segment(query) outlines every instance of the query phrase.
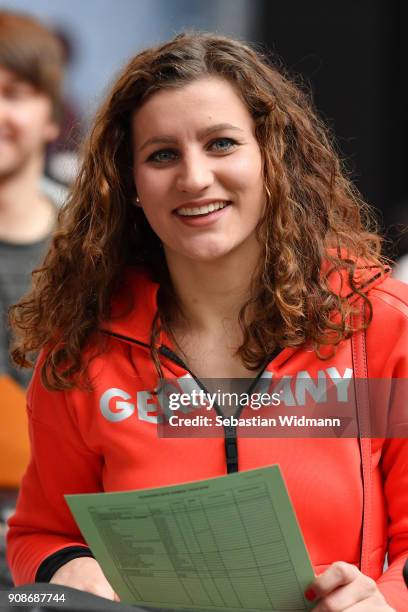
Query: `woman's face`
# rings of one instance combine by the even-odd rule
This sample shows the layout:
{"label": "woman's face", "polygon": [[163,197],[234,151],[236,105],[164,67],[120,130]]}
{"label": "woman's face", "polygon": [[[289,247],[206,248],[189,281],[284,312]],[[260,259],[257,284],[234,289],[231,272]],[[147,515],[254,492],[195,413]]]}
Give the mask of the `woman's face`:
{"label": "woman's face", "polygon": [[234,252],[245,258],[258,247],[254,232],[264,208],[265,200],[261,153],[254,131],[254,123],[246,107],[232,86],[223,79],[208,77],[176,89],[162,90],[154,94],[133,114],[134,177],[140,204],[150,225],[162,242],[167,258],[180,256],[203,262],[213,261]]}

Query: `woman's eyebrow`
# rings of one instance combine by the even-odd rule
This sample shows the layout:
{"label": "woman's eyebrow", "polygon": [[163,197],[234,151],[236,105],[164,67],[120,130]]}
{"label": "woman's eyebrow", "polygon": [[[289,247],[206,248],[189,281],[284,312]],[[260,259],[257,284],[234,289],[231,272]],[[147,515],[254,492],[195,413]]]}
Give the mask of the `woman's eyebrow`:
{"label": "woman's eyebrow", "polygon": [[[240,128],[232,124],[228,123],[220,123],[204,128],[198,132],[198,138],[201,139],[205,137],[214,132],[219,131],[225,129],[238,131],[243,132],[245,131]],[[151,144],[174,144],[177,142],[177,138],[173,136],[169,135],[160,135],[162,136],[157,136],[147,139],[139,149],[141,151]]]}

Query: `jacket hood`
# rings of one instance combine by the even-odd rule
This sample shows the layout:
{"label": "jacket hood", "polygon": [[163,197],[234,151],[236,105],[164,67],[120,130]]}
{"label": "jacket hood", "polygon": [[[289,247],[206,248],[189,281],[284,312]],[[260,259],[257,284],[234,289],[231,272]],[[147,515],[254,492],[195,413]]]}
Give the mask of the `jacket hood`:
{"label": "jacket hood", "polygon": [[329,269],[327,265],[327,280],[330,290],[352,303],[358,299],[359,295],[352,286],[357,287],[360,293],[366,294],[376,286],[380,284],[389,276],[391,271],[389,267],[385,267],[384,270],[377,266],[365,265],[362,262],[362,265],[357,265],[351,278],[347,271],[343,269],[339,271]]}
{"label": "jacket hood", "polygon": [[[150,345],[150,338],[152,325],[157,309],[157,294],[159,287],[158,283],[154,282],[147,271],[140,268],[128,266],[124,273],[118,289],[112,300],[112,314],[110,320],[102,323],[101,330],[146,345]],[[329,263],[325,262],[322,268],[322,274],[326,275],[327,282],[331,290],[340,296],[354,302],[359,296],[352,288],[352,283],[358,287],[359,291],[366,294],[372,289],[384,281],[391,271],[387,266],[384,271],[379,267],[369,265],[363,261],[358,261],[351,280],[345,269],[339,271],[332,269]],[[163,344],[164,333],[159,339],[159,344]]]}
{"label": "jacket hood", "polygon": [[102,330],[110,333],[137,341],[143,344],[150,345],[150,338],[152,325],[157,309],[157,293],[160,285],[153,281],[147,271],[136,267],[129,267],[125,270],[117,291],[112,299],[111,318],[101,325]]}

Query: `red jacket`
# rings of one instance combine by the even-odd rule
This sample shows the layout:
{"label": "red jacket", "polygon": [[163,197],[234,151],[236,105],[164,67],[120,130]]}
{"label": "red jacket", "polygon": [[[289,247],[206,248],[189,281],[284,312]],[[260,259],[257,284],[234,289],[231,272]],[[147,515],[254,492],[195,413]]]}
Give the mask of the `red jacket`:
{"label": "red jacket", "polygon": [[[37,569],[45,558],[64,547],[85,544],[64,500],[63,494],[108,491],[120,491],[180,483],[227,474],[225,439],[221,437],[193,438],[160,438],[157,434],[157,407],[150,391],[156,387],[157,378],[148,347],[151,325],[156,308],[157,286],[141,273],[129,270],[125,283],[135,295],[135,306],[126,316],[114,317],[105,327],[108,344],[104,353],[91,362],[90,373],[94,388],[91,393],[75,389],[64,392],[48,392],[41,383],[38,363],[28,394],[28,409],[33,457],[23,479],[16,512],[9,522],[8,559],[16,585],[34,581]],[[334,561],[341,560],[360,566],[362,526],[366,520],[365,563],[363,570],[376,580],[388,603],[398,611],[408,610],[408,592],[402,580],[402,566],[408,555],[408,439],[372,439],[369,457],[365,457],[358,439],[293,438],[289,439],[240,437],[238,432],[237,445],[239,470],[244,470],[277,463],[281,466],[316,573],[320,573]],[[372,378],[408,378],[408,286],[388,278],[384,280],[374,273],[364,286],[373,306],[373,319],[367,332],[368,376]],[[285,348],[267,365],[266,370],[278,378],[306,371],[313,377],[333,366],[342,376],[346,369],[353,367],[351,341],[341,342],[335,355],[327,361],[319,360],[312,350]],[[161,354],[164,375],[171,378],[186,376],[188,372],[168,354]],[[123,295],[117,295],[114,312],[120,312]],[[387,551],[389,568],[383,573],[384,556]],[[369,480],[362,481],[362,463]],[[344,282],[337,290],[348,293]]]}

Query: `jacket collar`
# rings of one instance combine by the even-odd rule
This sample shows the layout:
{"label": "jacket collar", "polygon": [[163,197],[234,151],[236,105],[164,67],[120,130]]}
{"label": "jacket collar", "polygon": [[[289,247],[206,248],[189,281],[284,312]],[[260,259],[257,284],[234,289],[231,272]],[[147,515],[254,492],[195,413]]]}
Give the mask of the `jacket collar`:
{"label": "jacket collar", "polygon": [[[101,330],[149,346],[151,330],[154,318],[157,311],[157,294],[159,285],[151,279],[150,275],[144,270],[136,267],[127,267],[124,273],[117,291],[112,300],[111,319],[101,324]],[[380,268],[371,266],[362,261],[356,267],[353,277],[353,281],[359,288],[361,292],[366,293],[374,287],[381,283],[390,272],[389,267],[383,273]],[[359,296],[353,292],[348,274],[344,270],[340,271],[331,270],[330,265],[325,262],[322,268],[322,273],[327,275],[327,281],[330,289],[342,297],[354,302]],[[163,333],[159,339],[159,344],[167,344],[167,339]]]}
{"label": "jacket collar", "polygon": [[148,273],[142,269],[134,267],[127,267],[124,273],[117,291],[112,299],[111,308],[111,317],[101,325],[101,329],[116,335],[131,339],[143,344],[150,345],[150,338],[153,321],[157,310],[157,293],[160,286],[153,281]]}
{"label": "jacket collar", "polygon": [[[353,302],[359,297],[352,288],[351,283],[357,287],[361,293],[367,293],[378,284],[382,283],[389,274],[391,270],[387,265],[383,271],[380,267],[371,265],[363,259],[357,260],[352,278],[351,280],[348,273],[345,269],[339,270],[334,270],[332,265],[327,260],[323,262],[322,269],[322,275],[326,275],[326,279],[329,289],[341,297]],[[347,256],[343,249],[340,253],[343,260],[353,261],[353,258]]]}

